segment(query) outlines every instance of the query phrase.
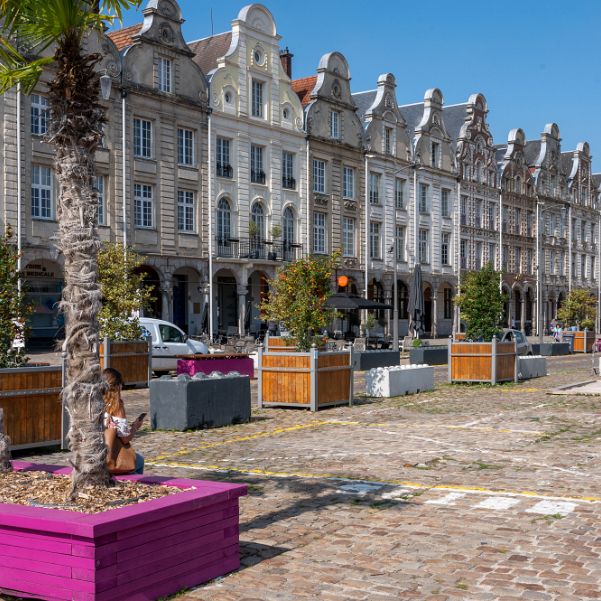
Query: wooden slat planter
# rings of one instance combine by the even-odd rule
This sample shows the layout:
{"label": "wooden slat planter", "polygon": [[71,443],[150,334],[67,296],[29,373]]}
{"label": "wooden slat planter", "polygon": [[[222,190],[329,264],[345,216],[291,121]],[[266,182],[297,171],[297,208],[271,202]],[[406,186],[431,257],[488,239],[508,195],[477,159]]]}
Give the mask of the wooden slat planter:
{"label": "wooden slat planter", "polygon": [[0,369],[0,405],[4,410],[6,432],[11,439],[11,449],[22,449],[60,444],[62,437],[62,405],[60,397],[62,386],[62,368],[58,366],[45,366],[41,367],[29,367]]}
{"label": "wooden slat planter", "polygon": [[517,381],[518,375],[516,342],[498,342],[494,338],[492,342],[462,342],[450,341],[448,372],[448,382],[488,382],[492,384],[507,381]]}
{"label": "wooden slat planter", "polygon": [[296,351],[296,339],[272,336],[267,335],[265,338],[265,350],[269,352],[292,352]]}
{"label": "wooden slat planter", "polygon": [[587,330],[579,331],[571,332],[574,336],[574,353],[588,353],[592,352],[593,344],[596,338],[594,333]]}
{"label": "wooden slat planter", "polygon": [[101,368],[111,367],[119,371],[122,375],[125,386],[143,387],[147,387],[151,378],[151,355],[152,351],[151,340],[129,341],[111,341],[106,337],[100,346],[100,356]]}
{"label": "wooden slat planter", "polygon": [[353,387],[352,351],[337,352],[321,351],[313,349],[309,352],[263,352],[260,348],[258,360],[258,406],[302,407],[315,411],[325,407],[344,404],[352,405]]}

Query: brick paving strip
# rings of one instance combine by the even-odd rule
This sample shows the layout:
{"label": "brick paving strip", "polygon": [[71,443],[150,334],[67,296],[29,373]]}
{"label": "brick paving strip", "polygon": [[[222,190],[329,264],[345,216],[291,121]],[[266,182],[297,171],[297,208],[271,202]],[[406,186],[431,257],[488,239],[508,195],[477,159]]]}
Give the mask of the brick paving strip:
{"label": "brick paving strip", "polygon": [[[547,395],[548,391],[564,384],[590,378],[590,357],[572,356],[549,359],[550,376],[517,385],[489,386],[450,386],[445,383],[446,367],[436,368],[437,389],[433,392],[386,400],[357,399],[357,404],[312,414],[296,410],[254,408],[253,422],[227,428],[183,433],[142,431],[135,447],[146,455],[149,473],[248,482],[251,494],[241,504],[242,570],[182,594],[178,599],[221,601],[323,599],[327,601],[405,599],[530,599],[575,600],[601,598],[601,565],[598,526],[601,516],[601,476],[598,469],[601,420],[598,397]],[[148,408],[148,391],[127,391],[125,404],[132,415]],[[56,453],[30,457],[39,461],[65,463],[65,454]],[[356,377],[356,391],[363,391],[363,374]]]}

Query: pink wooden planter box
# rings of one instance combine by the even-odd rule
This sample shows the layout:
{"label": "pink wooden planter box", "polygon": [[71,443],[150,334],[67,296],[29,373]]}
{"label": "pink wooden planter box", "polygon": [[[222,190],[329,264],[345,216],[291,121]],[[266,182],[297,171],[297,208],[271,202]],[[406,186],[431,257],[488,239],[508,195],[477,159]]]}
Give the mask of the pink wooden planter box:
{"label": "pink wooden planter box", "polygon": [[[247,486],[219,482],[131,475],[119,478],[195,489],[93,515],[89,515],[56,509],[0,504],[0,591],[12,595],[54,600],[108,601],[149,601],[207,581],[239,568],[239,517],[238,498],[247,492]],[[61,474],[69,474],[71,469],[16,461],[12,463],[16,470],[32,469]]]}
{"label": "pink wooden planter box", "polygon": [[196,358],[178,358],[177,365],[177,375],[184,374],[192,376],[198,373],[204,373],[208,375],[215,371],[219,371],[225,374],[232,371],[236,371],[243,375],[248,375],[252,380],[254,377],[254,364],[252,358],[247,355],[241,356],[233,356],[227,355],[223,357],[219,357],[219,355],[209,355]]}

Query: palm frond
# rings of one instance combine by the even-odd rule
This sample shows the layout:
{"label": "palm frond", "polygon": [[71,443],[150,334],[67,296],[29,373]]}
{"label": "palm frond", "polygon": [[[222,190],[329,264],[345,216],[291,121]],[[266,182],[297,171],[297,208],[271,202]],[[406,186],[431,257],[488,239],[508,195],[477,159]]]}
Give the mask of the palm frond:
{"label": "palm frond", "polygon": [[117,18],[121,23],[123,12],[126,10],[133,8],[139,8],[142,4],[142,0],[99,0],[98,4],[102,12],[104,12],[111,16],[111,18]]}
{"label": "palm frond", "polygon": [[45,65],[49,64],[54,60],[50,57],[44,57],[33,60],[25,60],[20,54],[15,47],[10,44],[6,39],[0,37],[0,94],[4,93],[11,88],[20,83],[24,92],[28,94],[32,90],[39,79]]}

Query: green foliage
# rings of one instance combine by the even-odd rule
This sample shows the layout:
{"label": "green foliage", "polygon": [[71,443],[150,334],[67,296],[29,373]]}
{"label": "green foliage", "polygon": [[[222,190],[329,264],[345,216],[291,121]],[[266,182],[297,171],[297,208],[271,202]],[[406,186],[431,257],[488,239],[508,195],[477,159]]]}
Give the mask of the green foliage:
{"label": "green foliage", "polygon": [[584,329],[594,330],[597,311],[596,300],[589,291],[582,289],[573,289],[557,313],[558,319],[567,326],[577,326]]}
{"label": "green foliage", "polygon": [[376,319],[373,313],[367,313],[366,318],[364,324],[364,329],[369,330],[375,327],[376,323]]}
{"label": "green foliage", "polygon": [[31,305],[26,302],[24,288],[19,292],[18,254],[15,246],[10,241],[12,234],[9,228],[4,237],[0,236],[0,368],[17,367],[26,363],[27,359],[22,349],[13,347],[13,340],[18,339],[24,341],[25,335],[25,322],[31,311]]}
{"label": "green foliage", "polygon": [[136,340],[142,338],[142,332],[138,318],[131,316],[146,306],[150,298],[151,289],[143,285],[143,275],[135,272],[136,268],[140,266],[143,261],[141,257],[129,249],[126,254],[122,244],[105,243],[98,255],[98,276],[99,284],[102,295],[102,307],[99,313],[100,335],[103,339],[106,335],[112,340]]}
{"label": "green foliage", "polygon": [[418,338],[412,340],[411,344],[413,348],[418,348],[422,346],[422,340]]}
{"label": "green foliage", "polygon": [[331,296],[331,280],[340,254],[336,253],[331,257],[312,257],[298,260],[281,269],[274,279],[270,281],[270,292],[267,299],[260,304],[262,320],[270,320],[282,323],[296,341],[298,350],[307,352],[313,344],[323,344],[319,334],[323,331],[335,316],[335,310],[326,306],[327,299]]}
{"label": "green foliage", "polygon": [[277,239],[281,237],[282,233],[282,229],[281,225],[277,224],[273,224],[271,228],[271,234],[273,239]]}
{"label": "green foliage", "polygon": [[466,338],[489,340],[502,329],[502,315],[505,297],[499,290],[500,273],[494,270],[492,264],[488,263],[480,270],[467,273],[460,294],[457,298],[457,303],[461,310],[461,314],[467,325]]}

